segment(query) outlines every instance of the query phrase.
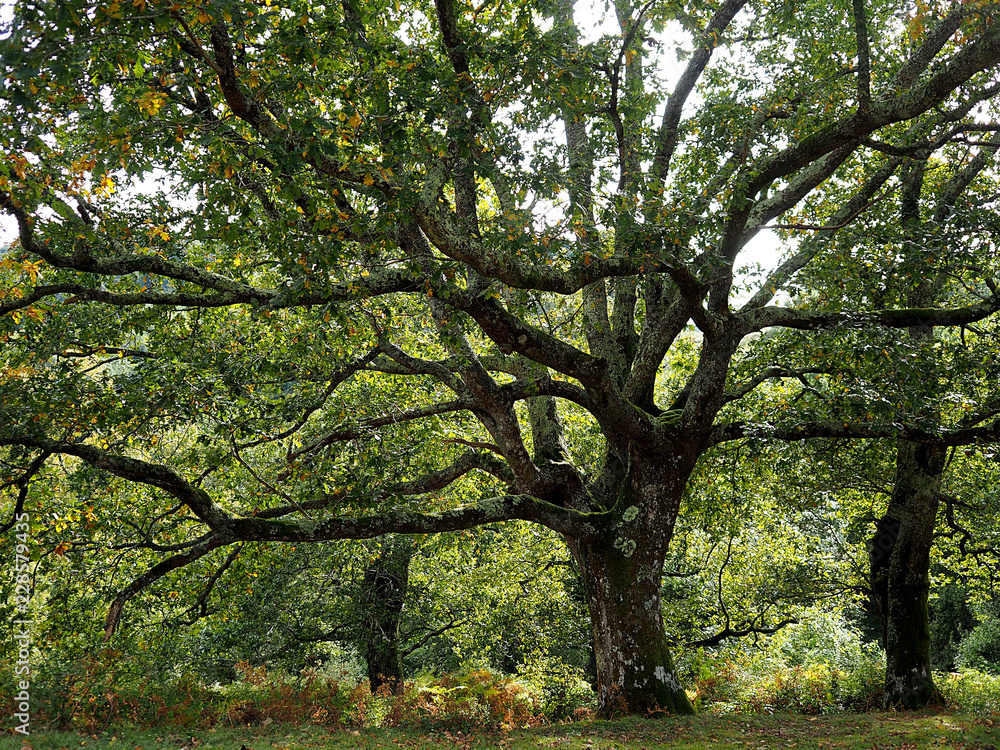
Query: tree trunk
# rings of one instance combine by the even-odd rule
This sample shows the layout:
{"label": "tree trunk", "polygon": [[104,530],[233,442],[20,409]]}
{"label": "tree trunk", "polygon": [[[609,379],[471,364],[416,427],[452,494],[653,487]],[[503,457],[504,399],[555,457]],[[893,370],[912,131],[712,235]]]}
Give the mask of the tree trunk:
{"label": "tree trunk", "polygon": [[900,440],[898,444],[896,482],[888,510],[880,521],[870,549],[870,559],[873,594],[882,623],[887,662],[884,701],[886,707],[917,709],[942,699],[934,684],[930,658],[930,627],[928,607],[930,553],[939,499],[939,491],[945,456],[945,448],[917,444]]}
{"label": "tree trunk", "polygon": [[363,647],[371,689],[373,693],[386,686],[392,693],[400,694],[403,684],[402,660],[399,650],[399,632],[401,616],[408,583],[409,564],[413,554],[413,543],[409,537],[394,537],[387,540],[378,558],[365,571],[362,587],[362,600],[364,608],[364,640]]}
{"label": "tree trunk", "polygon": [[664,560],[672,534],[690,465],[677,452],[635,453],[630,456],[629,465],[617,487],[615,500],[606,502],[605,507],[614,508],[614,520],[609,523],[607,535],[588,544],[571,541],[569,545],[577,561],[585,589],[592,626],[597,672],[597,688],[600,716],[609,717],[621,714],[693,713],[692,705],[678,678],[664,628],[660,594]]}
{"label": "tree trunk", "polygon": [[603,718],[626,714],[649,714],[663,712],[678,714],[693,714],[693,708],[677,676],[665,633],[661,612],[660,587],[663,563],[643,554],[642,547],[619,549],[610,543],[574,549],[585,585],[593,631],[593,639],[596,662],[599,713]]}

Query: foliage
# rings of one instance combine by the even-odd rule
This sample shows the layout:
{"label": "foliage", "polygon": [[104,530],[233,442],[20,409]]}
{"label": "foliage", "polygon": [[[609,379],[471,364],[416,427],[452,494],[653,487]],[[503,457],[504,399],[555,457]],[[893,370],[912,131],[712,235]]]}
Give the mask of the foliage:
{"label": "foliage", "polygon": [[518,679],[539,697],[542,714],[549,720],[556,721],[580,715],[595,707],[593,690],[583,671],[545,653],[536,652],[518,668]]}
{"label": "foliage", "polygon": [[439,679],[407,684],[401,697],[387,698],[390,703],[385,722],[391,726],[409,725],[430,728],[447,728],[467,731],[479,729],[496,730],[535,724],[539,698],[519,681],[503,677],[482,669],[444,675]]}
{"label": "foliage", "polygon": [[[100,656],[80,658],[54,684],[33,683],[31,719],[35,727],[58,731],[73,729],[90,734],[120,730],[125,727],[163,727],[175,730],[213,727],[266,726],[272,723],[337,728],[396,726],[474,730],[495,730],[534,725],[540,715],[541,696],[521,681],[477,668],[406,683],[400,696],[386,692],[370,693],[368,682],[308,669],[294,676],[241,662],[234,666],[242,679],[227,686],[207,687],[187,676],[166,682],[124,680],[119,666],[128,661],[116,652],[103,652]],[[7,705],[14,695],[5,684],[0,692],[0,703]]]}
{"label": "foliage", "polygon": [[60,673],[42,671],[32,683],[32,721],[55,730],[75,729],[90,734],[121,726],[191,728],[213,726],[219,719],[223,697],[188,677],[165,682],[130,679],[128,675],[130,658],[117,651],[105,650],[94,656],[79,657],[65,664]]}
{"label": "foliage", "polygon": [[[965,332],[1000,310],[989,186],[1000,28],[996,2],[814,2],[747,0],[606,4],[607,25],[578,26],[571,1],[479,5],[446,0],[344,2],[18,0],[0,46],[0,206],[18,225],[18,239],[0,255],[0,481],[4,519],[30,506],[42,572],[54,577],[52,557],[101,551],[81,595],[107,606],[107,635],[147,609],[175,622],[226,614],[236,591],[252,597],[260,544],[307,544],[460,531],[511,521],[531,522],[563,537],[593,628],[600,711],[691,710],[677,677],[661,615],[661,577],[692,481],[712,481],[714,449],[769,439],[908,440],[937,450],[1000,438],[990,394],[997,374],[989,335],[966,348]],[[741,582],[731,566],[711,559],[722,617],[692,616],[690,631],[773,630],[778,613],[745,605],[758,590],[785,615],[813,595],[834,559],[815,532],[832,514],[787,518],[784,505],[773,524],[762,515],[733,554],[750,560],[773,534],[782,553]],[[943,203],[920,238],[899,227],[891,198],[914,184],[915,161],[940,166]],[[744,272],[752,239],[768,229],[782,242],[782,259],[756,275]],[[564,620],[536,600],[542,631],[570,630],[575,660],[587,652],[577,608]],[[507,610],[493,659],[523,658],[525,641]],[[265,628],[254,626],[242,655],[265,656]],[[910,281],[944,287],[929,303],[913,296]],[[687,525],[695,549],[719,542],[696,523]],[[331,600],[323,596],[308,625],[329,625]],[[231,653],[240,645],[238,624],[219,628]],[[685,73],[667,71],[664,48],[675,49]],[[923,326],[944,332],[916,341],[907,332]],[[572,599],[566,576],[549,588]],[[739,526],[752,507],[728,515]]]}
{"label": "foliage", "polygon": [[709,711],[751,713],[794,712],[814,714],[847,710],[867,711],[880,706],[884,679],[884,656],[879,649],[861,644],[857,632],[846,625],[839,615],[815,611],[803,623],[790,626],[774,636],[760,649],[734,647],[716,654],[697,651],[685,659],[692,676],[698,702]]}
{"label": "foliage", "polygon": [[341,731],[273,724],[265,727],[180,731],[121,729],[109,734],[41,733],[31,735],[33,750],[63,750],[83,747],[95,750],[142,747],[148,750],[170,750],[189,745],[216,750],[238,750],[242,747],[281,747],[294,750],[322,747],[331,750],[393,750],[400,747],[417,747],[428,750],[453,750],[456,746],[491,747],[501,743],[512,750],[539,750],[556,747],[572,750],[639,750],[650,747],[659,750],[695,750],[708,747],[729,750],[751,747],[794,745],[798,750],[822,750],[832,745],[847,750],[867,750],[892,747],[934,747],[943,750],[987,748],[996,741],[996,716],[941,713],[916,713],[903,722],[897,714],[879,713],[864,715],[835,715],[805,716],[790,714],[751,717],[702,715],[686,719],[635,719],[548,725],[496,734],[467,733],[445,729],[433,731],[403,727]]}
{"label": "foliage", "polygon": [[959,667],[993,674],[1000,675],[1000,618],[988,617],[973,628],[958,646],[956,660]]}
{"label": "foliage", "polygon": [[768,634],[808,616],[817,601],[841,594],[853,581],[844,521],[833,504],[817,502],[811,489],[796,486],[795,476],[806,467],[796,463],[796,449],[764,444],[743,444],[738,447],[720,448],[706,453],[685,497],[685,512],[679,519],[662,586],[665,624],[674,639],[690,646],[716,647],[728,640]]}
{"label": "foliage", "polygon": [[969,635],[975,626],[974,615],[968,604],[968,591],[963,587],[953,583],[939,587],[935,592],[936,596],[931,605],[931,653],[933,666],[940,671],[951,671],[956,667],[960,645]]}
{"label": "foliage", "polygon": [[1000,675],[983,673],[972,669],[964,669],[957,673],[939,676],[937,681],[949,706],[971,714],[1000,714]]}

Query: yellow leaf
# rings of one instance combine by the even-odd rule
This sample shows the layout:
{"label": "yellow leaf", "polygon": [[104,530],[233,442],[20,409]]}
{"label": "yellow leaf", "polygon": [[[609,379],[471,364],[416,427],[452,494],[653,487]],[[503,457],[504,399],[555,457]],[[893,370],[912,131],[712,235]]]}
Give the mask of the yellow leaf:
{"label": "yellow leaf", "polygon": [[155,116],[167,101],[167,96],[163,93],[151,91],[147,91],[135,101],[140,109],[149,116]]}
{"label": "yellow leaf", "polygon": [[38,262],[33,263],[29,261],[22,262],[22,270],[29,275],[33,282],[39,275],[40,270],[39,267],[40,263]]}

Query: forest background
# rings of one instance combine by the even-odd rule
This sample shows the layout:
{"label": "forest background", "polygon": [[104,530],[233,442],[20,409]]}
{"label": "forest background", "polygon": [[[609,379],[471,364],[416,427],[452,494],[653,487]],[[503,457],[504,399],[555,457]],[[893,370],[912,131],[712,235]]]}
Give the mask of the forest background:
{"label": "forest background", "polygon": [[[85,2],[17,3],[1,51],[4,69],[0,203],[19,235],[0,255],[0,463],[6,558],[29,572],[3,579],[6,618],[34,621],[32,683],[49,721],[65,725],[138,709],[153,685],[165,712],[218,703],[231,721],[262,720],[245,686],[327,691],[311,706],[318,721],[366,710],[353,685],[367,677],[370,693],[403,696],[413,675],[431,681],[404,706],[431,714],[468,689],[463,712],[506,695],[489,721],[510,721],[517,712],[688,713],[696,705],[757,710],[925,706],[980,683],[988,698],[1000,657],[995,585],[997,392],[996,167],[1000,8],[996,2],[617,2],[599,27],[580,32],[571,2],[506,3]],[[11,638],[0,650],[12,695],[18,648]],[[749,248],[766,233],[779,247],[762,267]],[[940,675],[961,668],[978,670],[968,682]]]}

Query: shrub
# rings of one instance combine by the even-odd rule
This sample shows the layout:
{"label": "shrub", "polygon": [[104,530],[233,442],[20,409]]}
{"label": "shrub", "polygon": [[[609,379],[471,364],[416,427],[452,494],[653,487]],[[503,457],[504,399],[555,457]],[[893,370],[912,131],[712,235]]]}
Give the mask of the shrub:
{"label": "shrub", "polygon": [[987,674],[973,670],[963,670],[957,674],[935,674],[935,681],[950,707],[969,713],[1000,713],[1000,676]]}
{"label": "shrub", "polygon": [[859,633],[836,614],[814,612],[801,623],[787,628],[771,638],[764,648],[741,651],[735,649],[716,655],[699,652],[683,656],[684,669],[693,679],[696,704],[716,713],[732,712],[765,713],[784,711],[810,714],[827,713],[840,710],[870,710],[881,706],[884,681],[884,653],[874,644],[861,644]]}
{"label": "shrub", "polygon": [[235,668],[242,679],[225,689],[227,702],[224,714],[224,721],[231,725],[253,725],[270,721],[320,724],[325,726],[365,725],[372,698],[366,682],[351,689],[335,678],[307,669],[295,678],[276,672],[269,673],[264,667],[255,667],[245,661],[236,663]]}
{"label": "shrub", "polygon": [[1000,619],[990,617],[975,627],[959,644],[956,659],[957,665],[961,668],[996,674],[1000,674]]}
{"label": "shrub", "polygon": [[864,712],[880,709],[883,704],[885,681],[885,653],[875,644],[868,644],[863,646],[857,658],[842,671],[838,684],[839,688],[838,702],[845,709]]}
{"label": "shrub", "polygon": [[677,661],[679,670],[691,687],[689,697],[697,708],[711,704],[730,702],[735,698],[739,675],[739,670],[731,656],[707,652],[702,647],[695,651],[686,653],[679,653]]}
{"label": "shrub", "polygon": [[420,685],[411,682],[406,684],[402,696],[388,698],[390,704],[386,722],[392,725],[415,724],[426,728],[443,727],[466,730],[477,729],[504,729],[534,724],[538,702],[525,687],[512,679],[499,676],[487,670],[472,670],[448,674]]}
{"label": "shrub", "polygon": [[45,665],[44,678],[33,681],[32,704],[33,720],[60,730],[73,729],[93,734],[113,725],[127,724],[145,727],[170,726],[187,728],[208,726],[218,719],[218,695],[191,679],[184,677],[162,684],[134,681],[124,667],[130,661],[119,651],[107,649],[94,656],[81,657],[54,665]]}
{"label": "shrub", "polygon": [[959,645],[976,625],[974,615],[968,604],[968,592],[961,586],[954,584],[947,584],[936,589],[934,598],[930,603],[931,662],[935,670],[952,671],[957,663]]}
{"label": "shrub", "polygon": [[536,654],[518,668],[520,681],[540,697],[542,714],[550,720],[560,720],[574,715],[581,709],[592,709],[595,704],[595,696],[583,670],[566,664],[560,660],[545,654]]}
{"label": "shrub", "polygon": [[762,676],[746,686],[734,704],[737,711],[747,713],[761,713],[790,712],[810,714],[819,714],[836,709],[836,690],[837,672],[827,665],[820,664],[807,667],[779,668],[770,674]]}

